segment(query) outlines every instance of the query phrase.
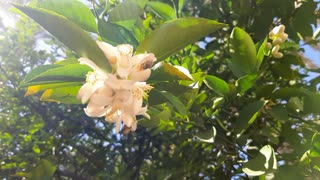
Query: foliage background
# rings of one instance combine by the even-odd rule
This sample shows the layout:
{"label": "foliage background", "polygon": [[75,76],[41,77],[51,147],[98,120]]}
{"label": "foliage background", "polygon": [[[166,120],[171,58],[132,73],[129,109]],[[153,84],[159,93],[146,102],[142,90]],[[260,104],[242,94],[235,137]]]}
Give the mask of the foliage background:
{"label": "foliage background", "polygon": [[[150,108],[151,120],[140,119],[138,130],[127,135],[113,133],[112,126],[101,119],[88,118],[83,112],[83,105],[62,104],[54,102],[43,102],[39,100],[40,94],[24,97],[26,89],[18,87],[28,72],[41,65],[54,63],[62,59],[79,58],[73,52],[41,28],[26,16],[20,15],[14,27],[1,27],[0,50],[0,97],[0,178],[17,178],[26,177],[30,179],[115,179],[148,179],[156,177],[158,179],[246,179],[251,175],[266,179],[272,176],[276,179],[316,179],[320,177],[320,140],[319,131],[320,96],[317,91],[319,87],[319,69],[309,60],[305,58],[303,53],[305,45],[318,49],[318,2],[309,0],[301,1],[301,6],[295,7],[298,1],[290,0],[210,0],[191,0],[131,1],[131,3],[140,3],[141,9],[130,8],[117,13],[112,11],[123,4],[116,0],[107,2],[102,1],[83,1],[96,16],[110,14],[108,21],[114,25],[105,26],[98,23],[98,32],[93,38],[99,37],[109,43],[134,43],[136,48],[144,38],[166,21],[182,17],[201,17],[216,20],[229,26],[206,36],[196,43],[187,46],[163,61],[175,65],[179,65],[188,69],[200,88],[195,89],[188,87],[193,82],[176,80],[172,81],[150,80],[156,91],[151,91],[148,102]],[[270,30],[280,23],[286,25],[286,31],[289,35],[289,40],[280,47],[285,56],[279,60],[265,55],[259,70],[248,73],[245,78],[236,76],[230,69],[229,65],[234,57],[229,50],[233,44],[229,37],[234,27],[240,27],[250,35],[257,51]],[[125,23],[121,21],[122,14],[131,14],[129,21]],[[267,145],[272,148],[265,154],[258,151]],[[172,96],[161,96],[160,91],[167,91]],[[82,13],[72,8],[68,10],[75,14]],[[214,143],[202,142],[213,137]],[[244,173],[243,167],[254,171]],[[276,161],[265,156],[276,156]],[[239,67],[246,66],[244,61]],[[271,166],[275,163],[278,169]]]}

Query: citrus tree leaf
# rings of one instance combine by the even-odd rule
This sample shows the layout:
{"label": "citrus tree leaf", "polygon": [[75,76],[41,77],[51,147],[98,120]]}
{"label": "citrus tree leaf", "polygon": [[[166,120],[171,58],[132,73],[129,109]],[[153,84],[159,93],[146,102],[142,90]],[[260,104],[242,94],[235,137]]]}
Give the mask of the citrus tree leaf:
{"label": "citrus tree leaf", "polygon": [[119,4],[114,8],[110,11],[108,21],[122,26],[130,30],[133,28],[140,15],[143,14],[143,9],[136,3],[132,1],[126,1]]}
{"label": "citrus tree leaf", "polygon": [[149,103],[155,104],[159,104],[164,102],[168,102],[173,105],[178,112],[182,115],[187,115],[187,109],[185,105],[178,97],[167,91],[162,90],[158,90],[154,89],[150,92],[149,97],[149,101],[152,101]]}
{"label": "citrus tree leaf", "polygon": [[27,90],[25,94],[25,96],[33,95],[34,94],[42,91],[48,89],[63,87],[76,86],[82,85],[84,83],[80,82],[62,82],[60,83],[54,83],[48,84],[36,85],[28,86]]}
{"label": "citrus tree leaf", "polygon": [[277,161],[274,152],[273,148],[269,145],[266,145],[259,150],[259,154],[253,159],[250,160],[246,163],[244,165],[242,169],[247,175],[252,176],[259,176],[268,173],[274,172],[277,168]]}
{"label": "citrus tree leaf", "polygon": [[45,9],[28,7],[14,4],[14,6],[30,17],[38,23],[45,29],[49,32],[68,47],[79,55],[79,56],[89,58],[94,62],[102,69],[107,72],[111,72],[111,67],[103,52],[98,46],[94,40],[90,37],[88,33],[83,30],[77,25],[67,19],[63,16],[51,11]]}
{"label": "citrus tree leaf", "polygon": [[30,72],[30,74],[21,82],[20,87],[24,87],[28,86],[46,84],[56,83],[67,82],[84,82],[87,72],[91,70],[91,68],[85,65],[79,64],[68,64],[70,65],[61,66],[59,65],[45,66],[45,68],[41,67],[37,68]]}
{"label": "citrus tree leaf", "polygon": [[147,3],[147,6],[151,8],[150,9],[160,17],[165,20],[172,20],[176,18],[176,13],[174,9],[172,7],[165,3],[159,2],[151,1]]}
{"label": "citrus tree leaf", "polygon": [[239,94],[242,95],[248,90],[254,86],[258,76],[257,74],[250,74],[246,75],[242,77],[237,80],[236,84],[238,91]]}
{"label": "citrus tree leaf", "polygon": [[263,60],[265,55],[268,50],[266,47],[266,45],[268,41],[268,37],[266,37],[260,45],[259,43],[259,48],[256,49],[258,49],[257,54],[257,68],[258,70]]}
{"label": "citrus tree leaf", "polygon": [[[315,92],[313,92],[307,89],[301,88],[293,88],[289,87],[291,88],[281,88],[272,93],[272,98],[277,99],[282,99],[290,101],[289,100],[291,99],[291,104],[289,105],[292,105],[293,100],[291,98],[296,97],[299,97],[303,99],[299,99],[300,103],[297,104],[302,104],[303,107],[298,108],[302,110],[303,110],[302,114],[306,115],[307,114],[313,113],[314,114],[320,114],[320,109],[317,107],[320,107],[320,94]],[[294,100],[297,102],[297,99]]]}
{"label": "citrus tree leaf", "polygon": [[259,64],[257,58],[255,46],[249,34],[248,34],[243,30],[237,27],[235,27],[232,32],[230,38],[230,51],[231,59],[228,64],[233,73],[238,77],[241,77],[245,75],[250,74],[255,72],[258,64]]}
{"label": "citrus tree leaf", "polygon": [[210,143],[214,143],[215,138],[216,134],[216,129],[213,125],[212,128],[209,129],[205,131],[201,131],[197,133],[195,137],[201,141],[204,142]]}
{"label": "citrus tree leaf", "polygon": [[318,157],[320,157],[320,133],[315,133],[312,138],[310,151],[309,152],[309,157],[313,158]]}
{"label": "citrus tree leaf", "polygon": [[207,75],[204,80],[204,83],[212,90],[217,94],[220,96],[226,96],[228,95],[230,91],[229,86],[225,81],[215,76],[211,75]]}
{"label": "citrus tree leaf", "polygon": [[157,81],[157,82],[161,81],[165,81],[184,80],[192,80],[192,78],[188,70],[184,68],[170,65],[170,64],[164,62],[160,62],[153,66],[151,75],[148,81]]}
{"label": "citrus tree leaf", "polygon": [[138,42],[130,31],[123,27],[119,25],[113,23],[107,22],[105,22],[101,20],[98,21],[99,32],[103,40],[104,41],[114,46],[116,46],[120,44],[130,44],[136,48],[138,44]]}
{"label": "citrus tree leaf", "polygon": [[81,104],[81,101],[78,99],[76,97],[81,86],[73,86],[69,87],[65,87],[50,89],[45,90],[40,99],[40,100],[45,101],[61,103],[68,104]]}
{"label": "citrus tree leaf", "polygon": [[137,53],[146,53],[144,52],[154,53],[158,61],[164,60],[166,58],[188,45],[195,42],[209,34],[227,26],[228,25],[219,22],[203,18],[198,18],[190,17],[188,18],[182,18],[170,21],[163,24],[158,28],[149,34],[140,44],[137,48]]}
{"label": "citrus tree leaf", "polygon": [[263,107],[266,101],[258,100],[245,105],[241,110],[240,113],[239,117],[236,122],[234,128],[235,126],[235,131],[237,134],[242,133],[255,121],[260,111]]}
{"label": "citrus tree leaf", "polygon": [[78,25],[82,28],[88,31],[97,33],[97,26],[94,15],[92,13],[90,9],[85,5],[79,1],[75,0],[46,0],[44,1],[40,1],[37,5],[37,7],[53,11],[65,17]]}

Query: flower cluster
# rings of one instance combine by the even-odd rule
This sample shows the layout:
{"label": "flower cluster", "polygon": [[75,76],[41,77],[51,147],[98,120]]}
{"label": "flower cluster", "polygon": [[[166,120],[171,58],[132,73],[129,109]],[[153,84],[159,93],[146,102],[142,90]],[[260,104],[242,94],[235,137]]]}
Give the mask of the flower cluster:
{"label": "flower cluster", "polygon": [[284,42],[288,37],[288,34],[285,33],[285,27],[284,25],[281,25],[274,27],[270,33],[269,32],[269,37],[272,41],[272,44],[268,42],[267,46],[269,46],[271,50],[272,47],[271,53],[273,57],[278,58],[282,58],[283,56],[283,55],[280,51],[279,53],[280,45],[280,44]]}
{"label": "flower cluster", "polygon": [[136,116],[141,115],[150,118],[146,112],[148,107],[143,107],[143,99],[145,92],[151,90],[152,87],[145,83],[145,82],[149,77],[151,73],[151,68],[156,59],[153,53],[140,54],[133,56],[133,47],[128,44],[123,44],[115,47],[104,42],[97,41],[97,44],[104,53],[112,67],[113,71],[112,73],[107,73],[102,70],[92,61],[86,58],[80,58],[78,62],[90,66],[93,70],[93,72],[88,72],[86,79],[86,83],[81,87],[78,93],[78,97],[83,104],[89,101],[87,106],[84,110],[87,115],[91,117],[103,117],[104,115],[106,121],[116,124],[116,131],[118,134],[122,121],[124,125],[134,131],[137,126]]}

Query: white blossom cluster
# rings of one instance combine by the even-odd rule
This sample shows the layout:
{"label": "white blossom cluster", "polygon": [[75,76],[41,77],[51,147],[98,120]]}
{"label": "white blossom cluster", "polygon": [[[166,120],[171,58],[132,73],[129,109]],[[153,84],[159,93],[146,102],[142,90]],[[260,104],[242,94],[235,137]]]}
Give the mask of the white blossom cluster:
{"label": "white blossom cluster", "polygon": [[272,45],[269,41],[267,44],[268,47],[272,48],[271,53],[271,55],[275,58],[282,58],[283,56],[283,55],[280,51],[279,53],[280,45],[280,44],[284,42],[288,38],[288,34],[285,33],[285,27],[284,25],[280,25],[275,27],[274,27],[270,33],[269,31],[269,37],[272,41]]}
{"label": "white blossom cluster", "polygon": [[102,70],[92,61],[86,58],[80,58],[79,63],[87,65],[93,69],[93,72],[88,72],[86,79],[86,83],[81,87],[78,93],[78,97],[83,104],[88,102],[87,106],[84,110],[87,115],[91,117],[105,117],[105,120],[111,123],[115,123],[115,129],[118,134],[122,121],[125,126],[132,131],[136,130],[137,126],[136,115],[142,115],[149,119],[151,117],[146,113],[147,107],[143,107],[143,98],[147,92],[153,88],[145,82],[150,76],[151,72],[151,68],[156,59],[153,53],[138,54],[133,56],[133,47],[128,44],[119,45],[115,47],[104,42],[97,41],[98,45],[108,60],[112,67],[113,71],[112,73],[107,73]]}

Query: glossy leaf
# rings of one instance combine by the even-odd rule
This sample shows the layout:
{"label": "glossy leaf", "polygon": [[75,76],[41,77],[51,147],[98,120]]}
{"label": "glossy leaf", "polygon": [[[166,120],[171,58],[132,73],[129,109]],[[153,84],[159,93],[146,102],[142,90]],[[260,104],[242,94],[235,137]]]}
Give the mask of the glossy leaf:
{"label": "glossy leaf", "polygon": [[41,68],[36,68],[34,71],[36,72],[31,72],[20,85],[22,87],[36,85],[55,83],[68,82],[84,82],[87,72],[91,70],[91,68],[85,65],[77,64],[72,64],[64,66],[59,66],[53,65],[51,69],[46,69],[46,71],[40,72],[39,69],[43,70],[46,68],[39,67]]}
{"label": "glossy leaf", "polygon": [[53,64],[51,65],[44,65],[37,67],[29,72],[24,78],[22,82],[21,81],[20,86],[25,86],[23,85],[27,83],[28,82],[29,82],[40,74],[41,74],[51,69],[58,68],[58,67],[62,67],[62,65]]}
{"label": "glossy leaf", "polygon": [[277,161],[274,152],[273,148],[269,145],[266,145],[259,150],[259,154],[253,159],[250,160],[246,163],[244,165],[242,169],[247,175],[252,176],[259,176],[264,174],[273,172],[277,170]]}
{"label": "glossy leaf", "polygon": [[303,111],[302,113],[306,115],[307,114],[313,113],[316,114],[320,114],[320,109],[317,107],[320,107],[320,94],[303,88],[283,88],[279,89],[272,94],[272,98],[288,100],[293,97],[302,97],[301,101],[304,101],[300,103],[299,104],[303,103],[303,107],[302,107],[298,109],[303,109]]}
{"label": "glossy leaf", "polygon": [[205,131],[201,131],[197,133],[195,137],[201,141],[204,142],[210,143],[214,143],[214,142],[216,135],[216,129],[213,125],[212,129],[209,129]]}
{"label": "glossy leaf", "polygon": [[84,31],[78,26],[67,19],[65,17],[51,11],[39,8],[33,8],[25,6],[17,5],[13,5],[17,8],[33,19],[54,36],[72,50],[82,57],[86,57],[90,59],[98,65],[102,69],[107,72],[111,72],[111,67],[108,61],[102,51],[98,46],[94,40],[90,37],[88,33]]}
{"label": "glossy leaf", "polygon": [[138,42],[135,38],[130,31],[123,27],[119,25],[108,22],[105,22],[101,20],[99,20],[98,23],[99,31],[102,38],[104,42],[106,42],[114,46],[116,46],[120,44],[130,44],[134,46],[136,48],[138,44]]}
{"label": "glossy leaf", "polygon": [[199,40],[207,35],[227,26],[226,24],[220,23],[212,20],[201,18],[195,18],[191,17],[189,18],[183,18],[170,21],[163,24],[157,29],[150,33],[140,44],[137,49],[137,53],[143,53],[145,52],[154,53],[158,61],[163,60],[186,46]]}
{"label": "glossy leaf", "polygon": [[155,99],[150,97],[149,100],[154,101],[149,103],[156,104],[166,102],[168,102],[172,104],[178,112],[182,115],[187,115],[187,109],[184,103],[182,103],[180,99],[171,93],[167,91],[161,90],[155,90],[155,89],[150,92],[150,96],[158,97]]}
{"label": "glossy leaf", "polygon": [[34,94],[42,91],[48,89],[63,87],[76,86],[78,86],[84,83],[78,82],[62,82],[60,83],[54,83],[48,84],[36,85],[28,86],[27,90],[25,94],[25,96],[33,95]]}
{"label": "glossy leaf", "polygon": [[158,63],[152,67],[152,72],[150,78],[147,80],[150,81],[158,81],[156,82],[162,81],[166,81],[183,80],[192,80],[192,78],[190,74],[186,68],[183,72],[181,68],[178,68],[169,64],[164,62],[159,62],[161,63]]}
{"label": "glossy leaf", "polygon": [[235,131],[238,135],[239,133],[241,134],[255,121],[260,111],[263,107],[265,103],[265,101],[258,100],[250,103],[246,105],[241,109],[239,117],[236,122],[234,128],[235,126]]}
{"label": "glossy leaf", "polygon": [[312,138],[310,151],[309,152],[309,156],[313,158],[318,157],[320,157],[320,135],[319,133],[315,133]]}
{"label": "glossy leaf", "polygon": [[232,71],[237,77],[241,77],[248,74],[254,73],[257,69],[257,65],[259,64],[257,58],[255,46],[249,34],[248,34],[243,30],[237,27],[233,29],[233,30],[230,37],[230,51],[231,59],[229,63],[229,66]]}
{"label": "glossy leaf", "polygon": [[153,12],[154,12],[163,19],[167,21],[167,20],[171,20],[176,18],[175,10],[172,7],[165,3],[152,1],[149,1],[147,4],[147,6],[151,8]]}
{"label": "glossy leaf", "polygon": [[256,68],[259,69],[262,62],[266,53],[267,51],[268,53],[268,48],[267,50],[266,45],[268,41],[268,37],[266,37],[260,45],[257,52],[257,63]]}
{"label": "glossy leaf", "polygon": [[249,74],[247,75],[246,75],[242,77],[237,80],[236,84],[238,91],[239,94],[242,95],[248,90],[254,86],[258,76],[256,75],[258,74]]}
{"label": "glossy leaf", "polygon": [[40,99],[40,100],[45,101],[55,102],[59,103],[70,104],[81,104],[81,101],[78,99],[76,97],[81,86],[73,86],[71,87],[65,87],[50,89],[45,90]]}
{"label": "glossy leaf", "polygon": [[143,12],[139,5],[136,3],[132,1],[126,1],[119,4],[114,8],[110,11],[108,21],[122,26],[128,29],[129,30],[133,28],[137,20]]}
{"label": "glossy leaf", "polygon": [[160,121],[163,120],[169,120],[171,116],[171,111],[169,110],[165,110],[163,111],[154,113],[154,112],[151,111],[147,112],[151,114],[150,115],[151,119],[150,120],[148,119],[143,119],[139,121],[139,125],[141,125],[148,128],[155,128],[159,127]]}
{"label": "glossy leaf", "polygon": [[65,17],[71,21],[77,24],[82,28],[88,31],[93,32],[97,32],[97,26],[94,15],[93,15],[91,11],[87,6],[80,2],[76,0],[46,0],[44,1],[40,1],[37,5],[37,7],[53,11]]}
{"label": "glossy leaf", "polygon": [[220,96],[226,96],[228,95],[230,91],[229,86],[225,81],[215,76],[211,75],[207,75],[204,80],[204,83],[212,90],[217,94]]}

